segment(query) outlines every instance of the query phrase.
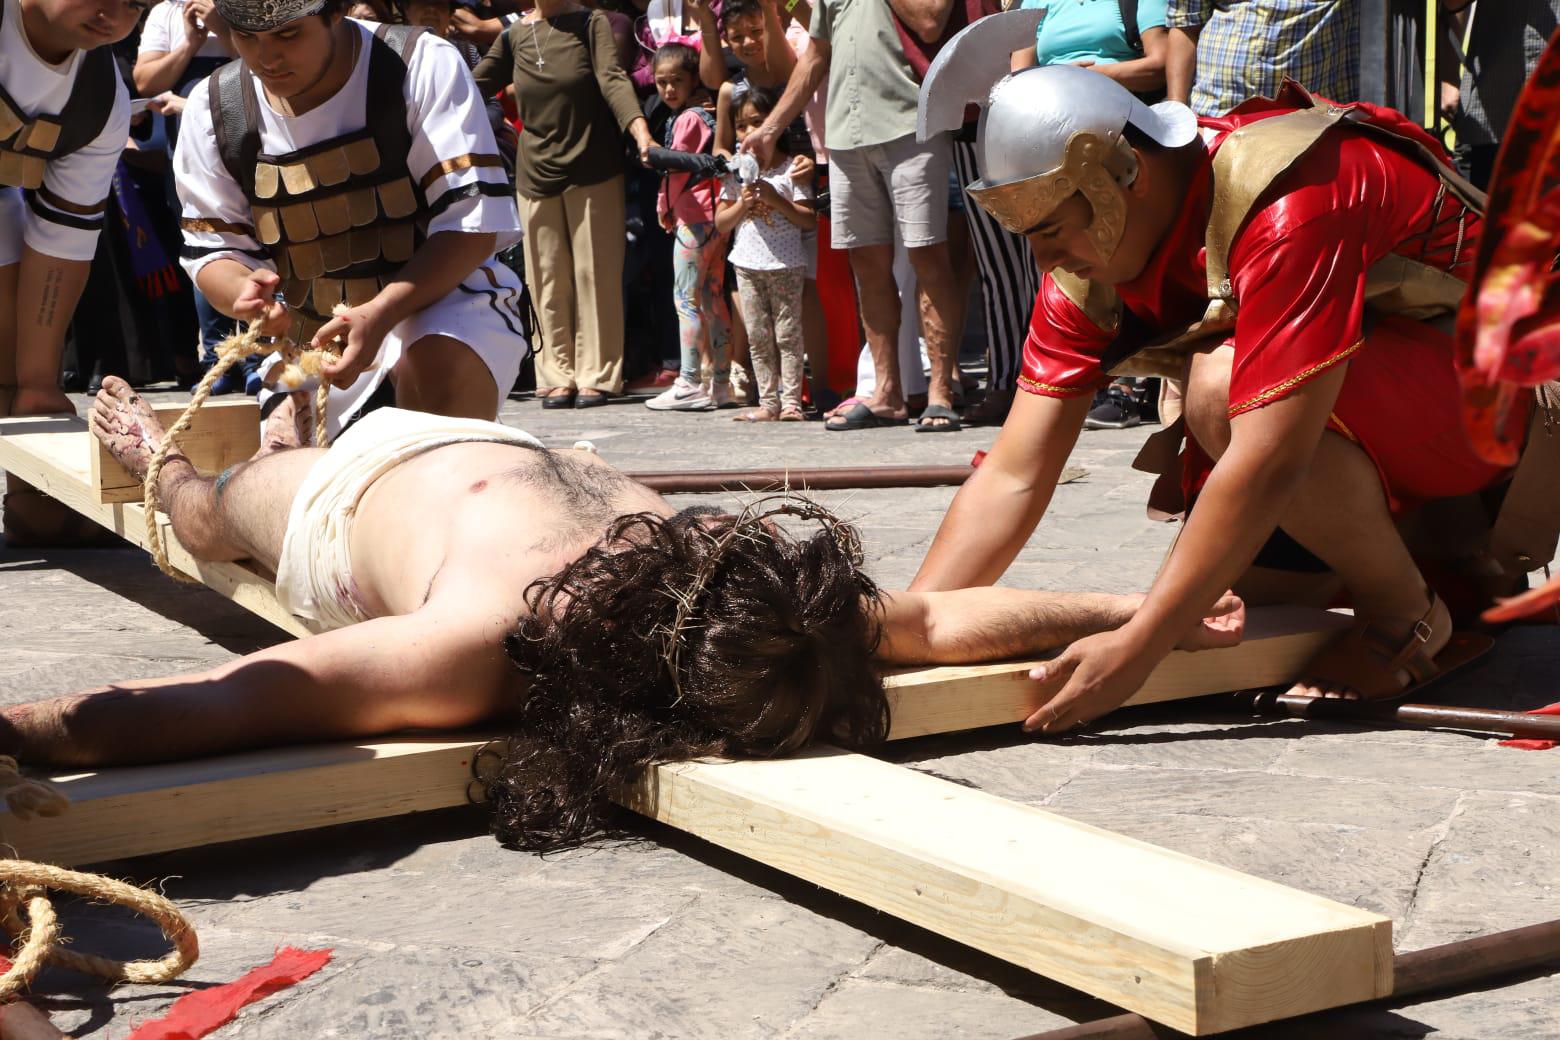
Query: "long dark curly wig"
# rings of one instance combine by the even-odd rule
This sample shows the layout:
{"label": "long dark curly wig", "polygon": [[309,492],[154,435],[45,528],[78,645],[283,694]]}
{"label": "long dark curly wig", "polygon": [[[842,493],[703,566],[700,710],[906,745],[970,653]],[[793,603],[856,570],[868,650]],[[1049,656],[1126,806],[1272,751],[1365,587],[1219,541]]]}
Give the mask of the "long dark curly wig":
{"label": "long dark curly wig", "polygon": [[[880,634],[878,589],[861,571],[861,552],[853,531],[812,504],[790,498],[774,509],[751,508],[738,518],[694,509],[667,518],[645,513],[619,517],[600,542],[557,574],[533,583],[525,592],[529,610],[506,640],[505,649],[520,672],[531,678],[515,735],[499,748],[496,767],[483,770],[478,792],[494,811],[494,832],[504,844],[540,852],[575,845],[610,830],[611,796],[647,765],[714,755],[760,757],[793,753],[818,733],[851,747],[876,743],[888,734],[888,703],[871,658]],[[808,538],[793,537],[766,519],[778,512],[822,521],[822,529]]]}

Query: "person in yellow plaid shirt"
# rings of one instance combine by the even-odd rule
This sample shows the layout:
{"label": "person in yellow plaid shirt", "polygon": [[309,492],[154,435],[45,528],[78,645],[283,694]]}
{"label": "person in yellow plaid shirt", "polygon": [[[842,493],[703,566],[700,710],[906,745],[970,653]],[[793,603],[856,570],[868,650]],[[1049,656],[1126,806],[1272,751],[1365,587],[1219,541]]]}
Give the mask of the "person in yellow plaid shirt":
{"label": "person in yellow plaid shirt", "polygon": [[1170,47],[1166,70],[1168,98],[1189,104],[1200,116],[1220,116],[1252,96],[1275,97],[1285,77],[1294,78],[1314,94],[1339,103],[1358,101],[1360,48],[1358,0],[1169,0],[1166,19]]}

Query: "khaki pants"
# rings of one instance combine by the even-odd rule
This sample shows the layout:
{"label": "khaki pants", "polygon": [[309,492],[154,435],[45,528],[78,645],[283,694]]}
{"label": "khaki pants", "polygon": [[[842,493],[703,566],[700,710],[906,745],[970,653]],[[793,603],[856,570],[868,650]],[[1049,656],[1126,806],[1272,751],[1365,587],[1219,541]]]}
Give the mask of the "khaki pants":
{"label": "khaki pants", "polygon": [[621,393],[623,353],[622,278],[624,261],[626,218],[623,175],[619,175],[599,184],[568,188],[558,196],[536,199],[516,195],[523,229],[526,277],[538,317],[537,388],[565,387]]}

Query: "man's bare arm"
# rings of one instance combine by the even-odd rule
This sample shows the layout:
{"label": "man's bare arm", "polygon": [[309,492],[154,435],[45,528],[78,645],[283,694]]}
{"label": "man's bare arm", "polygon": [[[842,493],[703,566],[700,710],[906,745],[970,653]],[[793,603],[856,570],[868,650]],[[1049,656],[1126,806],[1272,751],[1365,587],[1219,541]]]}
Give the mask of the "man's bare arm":
{"label": "man's bare arm", "polygon": [[956,496],[911,587],[915,591],[933,591],[989,585],[1004,573],[1043,517],[1067,459],[1079,435],[1092,398],[1087,394],[1061,399],[1020,392],[993,448]]}
{"label": "man's bare arm", "polygon": [[1168,99],[1185,104],[1189,102],[1196,73],[1196,43],[1199,32],[1198,27],[1184,28],[1171,28],[1167,30],[1165,69],[1166,90]]}
{"label": "man's bare arm", "polygon": [[[882,639],[876,656],[883,662],[895,665],[974,663],[1037,655],[1066,645],[1087,636],[1116,629],[1130,621],[1144,601],[1144,596],[990,588],[979,588],[937,592],[890,592],[883,596]],[[1193,625],[1179,645],[1185,649],[1204,649],[1238,644],[1244,629],[1244,610],[1238,598],[1228,593],[1217,602],[1204,621]]]}
{"label": "man's bare arm", "polygon": [[409,615],[377,619],[316,636],[280,644],[198,674],[116,684],[44,702],[5,709],[0,718],[0,751],[38,765],[121,765],[185,759],[278,745],[363,738],[410,728],[454,728],[474,724],[502,709],[510,667],[501,647],[502,625],[475,621],[486,613],[427,608]]}
{"label": "man's bare arm", "polygon": [[884,595],[883,631],[877,657],[887,663],[901,665],[924,664],[955,664],[988,661],[1042,653],[1091,634],[1116,628],[1128,621],[1143,597],[994,588],[980,588],[938,592],[891,592]]}
{"label": "man's bare arm", "polygon": [[773,160],[774,145],[779,136],[803,111],[808,101],[818,89],[828,71],[831,54],[831,44],[812,36],[807,48],[792,70],[783,93],[776,106],[758,129],[754,130],[743,143],[741,150],[753,152],[766,168]]}

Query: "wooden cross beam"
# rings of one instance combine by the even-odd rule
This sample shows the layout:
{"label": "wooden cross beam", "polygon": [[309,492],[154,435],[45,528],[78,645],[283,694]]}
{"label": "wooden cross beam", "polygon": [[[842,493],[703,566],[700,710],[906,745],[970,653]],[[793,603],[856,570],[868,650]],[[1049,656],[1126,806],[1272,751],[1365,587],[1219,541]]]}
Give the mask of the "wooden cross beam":
{"label": "wooden cross beam", "polygon": [[[618,799],[636,811],[1197,1036],[1391,993],[1391,920],[857,754],[821,748],[783,761],[680,763],[655,767]],[[474,753],[485,738],[446,735],[362,744],[295,748],[194,762],[56,777],[74,803],[69,813],[51,820],[20,821],[0,814],[0,829],[20,855],[63,863],[81,863],[465,804]],[[1347,620],[1321,612],[1293,611],[1253,615],[1249,637],[1240,647],[1167,657],[1133,704],[1286,681]],[[1027,663],[909,671],[888,677],[895,739],[1016,721],[1033,709]],[[0,465],[135,541],[144,540],[145,520],[140,505],[93,501],[89,435],[73,420],[0,420]],[[205,565],[178,549],[177,565],[269,620],[279,616],[268,575],[233,564]]]}

